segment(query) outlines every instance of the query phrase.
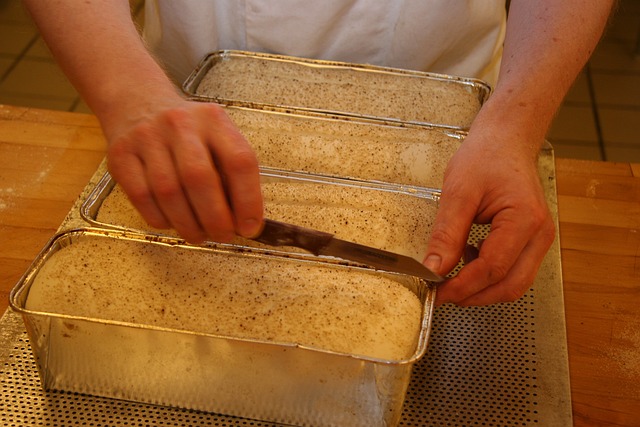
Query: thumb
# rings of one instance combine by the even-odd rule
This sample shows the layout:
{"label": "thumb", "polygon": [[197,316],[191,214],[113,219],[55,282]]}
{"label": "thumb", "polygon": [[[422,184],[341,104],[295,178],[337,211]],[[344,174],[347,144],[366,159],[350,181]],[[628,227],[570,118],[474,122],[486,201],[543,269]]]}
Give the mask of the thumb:
{"label": "thumb", "polygon": [[473,203],[455,196],[446,197],[444,192],[439,202],[439,207],[428,244],[423,264],[430,269],[440,275],[445,276],[457,265],[463,253],[476,211]]}

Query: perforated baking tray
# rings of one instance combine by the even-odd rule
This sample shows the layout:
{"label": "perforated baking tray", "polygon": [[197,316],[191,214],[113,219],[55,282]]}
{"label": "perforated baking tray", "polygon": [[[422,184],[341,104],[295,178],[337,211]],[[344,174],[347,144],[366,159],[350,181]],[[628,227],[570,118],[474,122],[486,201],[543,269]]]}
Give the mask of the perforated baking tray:
{"label": "perforated baking tray", "polygon": [[[464,308],[445,306],[435,310],[427,354],[414,365],[399,425],[409,427],[511,426],[515,427],[544,426],[571,427],[572,423],[567,360],[558,262],[551,258],[532,289],[517,303],[485,307]],[[248,427],[283,427],[283,424],[93,396],[75,393],[43,390],[22,317],[8,310],[0,321],[0,426],[53,426],[78,427],[85,426]],[[488,229],[476,229],[471,239],[484,238]]]}
{"label": "perforated baking tray", "polygon": [[228,104],[250,105],[255,108],[263,106],[275,106],[297,110],[304,110],[421,124],[435,125],[459,129],[468,129],[473,119],[490,93],[490,87],[484,82],[474,79],[385,67],[332,61],[316,60],[280,55],[228,50],[207,54],[182,86],[184,91],[191,99]]}

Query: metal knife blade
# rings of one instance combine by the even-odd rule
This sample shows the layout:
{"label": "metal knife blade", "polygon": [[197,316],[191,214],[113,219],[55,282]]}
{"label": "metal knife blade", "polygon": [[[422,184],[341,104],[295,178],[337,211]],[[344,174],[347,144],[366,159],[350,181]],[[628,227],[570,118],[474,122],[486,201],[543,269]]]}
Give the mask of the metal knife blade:
{"label": "metal knife blade", "polygon": [[332,234],[306,228],[269,219],[265,219],[264,228],[260,235],[252,239],[272,246],[291,246],[300,248],[317,255],[333,256],[367,265],[378,269],[416,276],[431,282],[441,282],[445,279],[438,275],[413,258],[395,253],[335,238]]}

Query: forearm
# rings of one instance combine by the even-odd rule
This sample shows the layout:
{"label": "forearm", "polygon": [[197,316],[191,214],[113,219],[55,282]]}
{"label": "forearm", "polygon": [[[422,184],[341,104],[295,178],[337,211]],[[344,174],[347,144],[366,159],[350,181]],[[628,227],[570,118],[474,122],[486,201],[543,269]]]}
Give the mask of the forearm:
{"label": "forearm", "polygon": [[144,115],[145,103],[154,102],[150,96],[156,99],[178,96],[177,90],[145,47],[131,18],[129,2],[125,0],[120,1],[32,0],[24,0],[44,39],[63,70],[87,103],[108,129],[126,118],[118,117],[118,113],[135,107]]}
{"label": "forearm", "polygon": [[510,8],[502,63],[498,81],[492,95],[474,125],[479,126],[495,124],[499,120],[501,129],[513,135],[523,134],[533,150],[537,151],[546,134],[556,112],[564,97],[588,59],[599,40],[611,11],[613,0],[535,0],[512,0]]}

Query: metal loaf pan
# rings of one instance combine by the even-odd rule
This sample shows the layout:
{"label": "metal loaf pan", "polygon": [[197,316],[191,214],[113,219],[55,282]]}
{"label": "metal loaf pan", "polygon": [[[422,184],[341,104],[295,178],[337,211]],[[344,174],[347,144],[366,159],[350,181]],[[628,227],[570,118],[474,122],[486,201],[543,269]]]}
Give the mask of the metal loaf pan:
{"label": "metal loaf pan", "polygon": [[250,105],[256,108],[271,106],[404,122],[442,126],[457,129],[468,129],[473,119],[490,93],[490,87],[480,80],[446,75],[370,65],[308,59],[288,56],[228,50],[207,54],[184,83],[183,90],[191,99],[226,104]]}
{"label": "metal loaf pan", "polygon": [[[385,360],[352,354],[345,354],[291,343],[241,338],[112,320],[89,316],[76,316],[63,313],[28,310],[26,306],[34,280],[53,255],[83,241],[99,244],[127,241],[133,245],[152,245],[172,257],[179,251],[201,251],[208,257],[222,257],[232,262],[239,257],[251,257],[256,264],[274,257],[281,263],[310,263],[293,255],[287,257],[227,249],[186,246],[175,240],[122,232],[84,229],[69,231],[55,236],[40,253],[28,271],[11,292],[10,306],[23,316],[44,389],[63,390],[100,396],[186,408],[296,425],[333,426],[392,426],[398,423],[413,364],[425,354],[432,320],[434,290],[425,281],[412,277],[375,271],[328,261],[312,262],[313,268],[356,269],[367,275],[383,275],[406,287],[418,297],[423,308],[420,330],[413,354],[402,360]],[[109,271],[118,271],[121,261],[114,253]],[[117,304],[133,295],[112,294],[112,303]],[[83,272],[80,279],[90,281],[92,272]],[[252,290],[251,277],[247,277],[247,291]]]}
{"label": "metal loaf pan", "polygon": [[[350,179],[261,167],[261,173],[266,217],[331,233],[341,238],[399,253],[419,259],[423,256],[441,192],[436,189],[407,185]],[[80,215],[92,227],[97,228],[137,232],[178,238],[176,230],[157,230],[147,225],[107,172],[81,205]],[[274,249],[253,241],[237,237],[230,246],[252,247],[277,252],[301,252],[295,248]],[[380,203],[372,203],[369,196]]]}

